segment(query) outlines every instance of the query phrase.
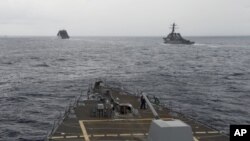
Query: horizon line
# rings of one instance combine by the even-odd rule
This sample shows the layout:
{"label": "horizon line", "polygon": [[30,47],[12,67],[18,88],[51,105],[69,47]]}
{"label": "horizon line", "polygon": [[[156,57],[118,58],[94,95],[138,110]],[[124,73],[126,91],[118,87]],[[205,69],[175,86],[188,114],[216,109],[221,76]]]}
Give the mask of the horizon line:
{"label": "horizon line", "polygon": [[[166,35],[70,35],[70,37],[164,37],[168,35]],[[182,37],[246,37],[250,36],[250,35],[186,35],[184,36]],[[0,35],[0,37],[57,37],[56,35],[52,36],[54,35]]]}

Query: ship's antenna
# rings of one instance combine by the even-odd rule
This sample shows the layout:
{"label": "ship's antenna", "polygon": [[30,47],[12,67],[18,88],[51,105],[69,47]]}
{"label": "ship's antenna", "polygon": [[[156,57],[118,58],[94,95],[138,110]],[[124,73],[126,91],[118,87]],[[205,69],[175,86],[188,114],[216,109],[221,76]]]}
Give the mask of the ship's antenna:
{"label": "ship's antenna", "polygon": [[172,33],[176,32],[175,31],[175,28],[176,24],[174,23],[173,22],[172,29]]}

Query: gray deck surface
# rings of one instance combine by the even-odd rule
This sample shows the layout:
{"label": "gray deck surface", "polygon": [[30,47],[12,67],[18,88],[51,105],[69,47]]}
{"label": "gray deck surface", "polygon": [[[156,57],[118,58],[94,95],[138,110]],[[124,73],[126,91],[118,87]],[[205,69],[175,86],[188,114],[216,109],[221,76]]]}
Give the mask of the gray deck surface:
{"label": "gray deck surface", "polygon": [[[139,97],[131,95],[125,94],[122,92],[117,90],[109,89],[112,96],[118,99],[120,103],[131,103],[135,109],[137,109],[139,114],[134,116],[125,116],[117,117],[106,115],[99,114],[98,112],[93,112],[93,110],[100,101],[96,100],[87,100],[79,104],[74,108],[74,112],[67,116],[63,121],[58,127],[53,134],[48,137],[49,140],[62,141],[121,141],[125,140],[130,141],[146,141],[148,133],[150,124],[153,117],[152,112],[148,109],[139,109],[140,104]],[[192,128],[194,139],[194,141],[229,141],[229,137],[217,131],[199,123],[195,122],[194,120],[183,117],[172,117],[167,108],[160,108],[155,107],[161,119],[166,120],[170,120],[174,118],[179,119],[190,125]]]}

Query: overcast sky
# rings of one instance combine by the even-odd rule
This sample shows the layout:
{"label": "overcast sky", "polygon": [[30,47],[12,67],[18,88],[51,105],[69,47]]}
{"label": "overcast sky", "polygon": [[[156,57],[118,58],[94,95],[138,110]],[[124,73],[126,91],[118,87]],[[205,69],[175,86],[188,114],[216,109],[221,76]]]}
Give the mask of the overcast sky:
{"label": "overcast sky", "polygon": [[179,27],[178,32],[181,32],[183,36],[197,35],[195,36],[204,35],[210,36],[215,35],[250,35],[250,0],[0,0],[0,35],[45,35],[54,36],[59,29],[67,29],[71,36],[162,36],[168,34],[170,31],[169,27],[171,23],[176,22]]}

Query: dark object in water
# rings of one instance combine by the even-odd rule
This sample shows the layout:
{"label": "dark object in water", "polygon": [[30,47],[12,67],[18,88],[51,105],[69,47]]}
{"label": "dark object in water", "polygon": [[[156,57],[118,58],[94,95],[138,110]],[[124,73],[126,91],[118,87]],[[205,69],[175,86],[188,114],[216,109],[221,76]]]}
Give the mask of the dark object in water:
{"label": "dark object in water", "polygon": [[176,25],[177,24],[173,23],[172,28],[172,32],[168,34],[168,36],[163,38],[164,42],[164,43],[169,44],[185,44],[190,45],[196,43],[191,41],[190,41],[183,38],[180,33],[175,33],[175,29]]}
{"label": "dark object in water", "polygon": [[58,35],[57,33],[58,38],[65,39],[69,39],[70,38],[66,30],[59,30]]}

